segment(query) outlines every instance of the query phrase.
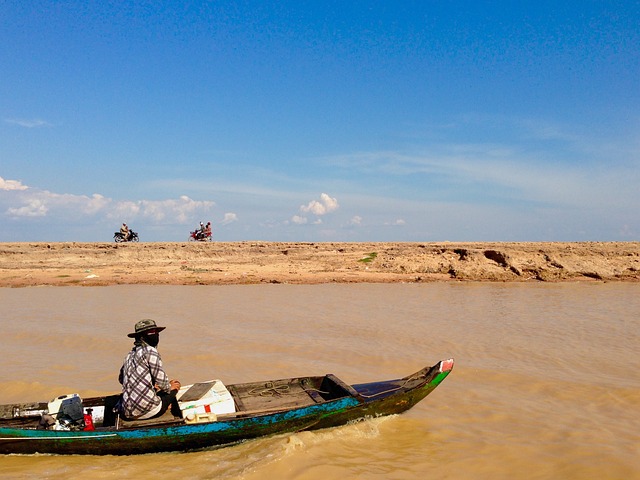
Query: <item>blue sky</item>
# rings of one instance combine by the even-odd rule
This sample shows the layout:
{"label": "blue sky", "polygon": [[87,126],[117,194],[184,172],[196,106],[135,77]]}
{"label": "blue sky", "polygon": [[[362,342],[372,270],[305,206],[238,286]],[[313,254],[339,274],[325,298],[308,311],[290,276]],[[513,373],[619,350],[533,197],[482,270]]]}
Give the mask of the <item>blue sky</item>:
{"label": "blue sky", "polygon": [[0,8],[0,241],[109,241],[124,220],[146,241],[183,241],[200,220],[212,222],[216,241],[638,241],[640,232],[640,2],[544,1],[531,2],[491,1],[238,1],[54,2],[6,0]]}

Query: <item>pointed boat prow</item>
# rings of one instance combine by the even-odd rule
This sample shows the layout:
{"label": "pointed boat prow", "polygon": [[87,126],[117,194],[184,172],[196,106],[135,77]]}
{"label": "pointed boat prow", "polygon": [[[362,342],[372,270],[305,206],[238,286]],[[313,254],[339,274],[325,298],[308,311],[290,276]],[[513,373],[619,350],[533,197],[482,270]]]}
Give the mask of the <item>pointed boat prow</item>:
{"label": "pointed boat prow", "polygon": [[440,364],[439,371],[443,373],[451,371],[454,365],[454,360],[455,359],[451,358],[450,359],[441,361]]}

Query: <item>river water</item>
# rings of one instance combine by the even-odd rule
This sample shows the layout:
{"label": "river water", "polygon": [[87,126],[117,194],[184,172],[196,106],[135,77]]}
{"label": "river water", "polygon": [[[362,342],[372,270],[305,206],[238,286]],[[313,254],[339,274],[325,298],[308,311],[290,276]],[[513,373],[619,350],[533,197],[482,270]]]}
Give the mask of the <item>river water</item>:
{"label": "river water", "polygon": [[432,394],[404,415],[371,420],[339,428],[262,439],[219,450],[123,457],[33,455],[0,457],[0,478],[137,478],[165,476],[195,479],[462,479],[640,479],[640,284],[593,283],[559,284],[368,284],[217,286],[149,286],[0,288],[2,345],[0,403],[47,400],[68,392],[88,396],[118,392],[117,372],[132,342],[127,336],[138,319],[150,317],[166,327],[159,346],[168,374],[185,384],[215,378],[231,383],[333,373],[350,384],[404,376],[450,356],[457,360],[452,373]]}

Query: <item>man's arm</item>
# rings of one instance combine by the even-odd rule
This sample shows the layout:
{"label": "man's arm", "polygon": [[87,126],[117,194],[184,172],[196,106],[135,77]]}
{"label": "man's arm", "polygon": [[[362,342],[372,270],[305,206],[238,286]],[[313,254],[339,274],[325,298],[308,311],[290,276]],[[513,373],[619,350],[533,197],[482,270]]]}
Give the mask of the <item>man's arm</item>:
{"label": "man's arm", "polygon": [[153,382],[156,388],[164,391],[168,393],[171,391],[171,387],[169,378],[164,370],[161,358],[156,349],[149,349],[148,357],[149,367]]}

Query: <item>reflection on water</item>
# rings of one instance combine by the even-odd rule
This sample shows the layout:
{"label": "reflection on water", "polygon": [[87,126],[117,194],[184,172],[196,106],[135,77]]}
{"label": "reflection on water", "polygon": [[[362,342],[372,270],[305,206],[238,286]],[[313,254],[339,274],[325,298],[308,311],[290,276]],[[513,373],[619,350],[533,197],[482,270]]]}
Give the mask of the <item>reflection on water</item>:
{"label": "reflection on water", "polygon": [[86,396],[118,391],[117,371],[132,342],[127,336],[137,319],[150,317],[167,326],[159,346],[169,375],[187,383],[218,377],[228,383],[303,375],[334,373],[351,384],[402,376],[451,356],[457,358],[454,371],[433,394],[404,415],[363,422],[341,428],[263,439],[216,451],[117,458],[37,456],[7,456],[0,458],[0,478],[74,478],[90,474],[93,479],[163,474],[200,478],[230,479],[423,478],[493,478],[640,478],[640,372],[639,337],[640,285],[587,283],[554,285],[470,284],[381,285],[137,286],[0,289],[3,385],[0,402],[48,400],[59,394],[77,392]]}

